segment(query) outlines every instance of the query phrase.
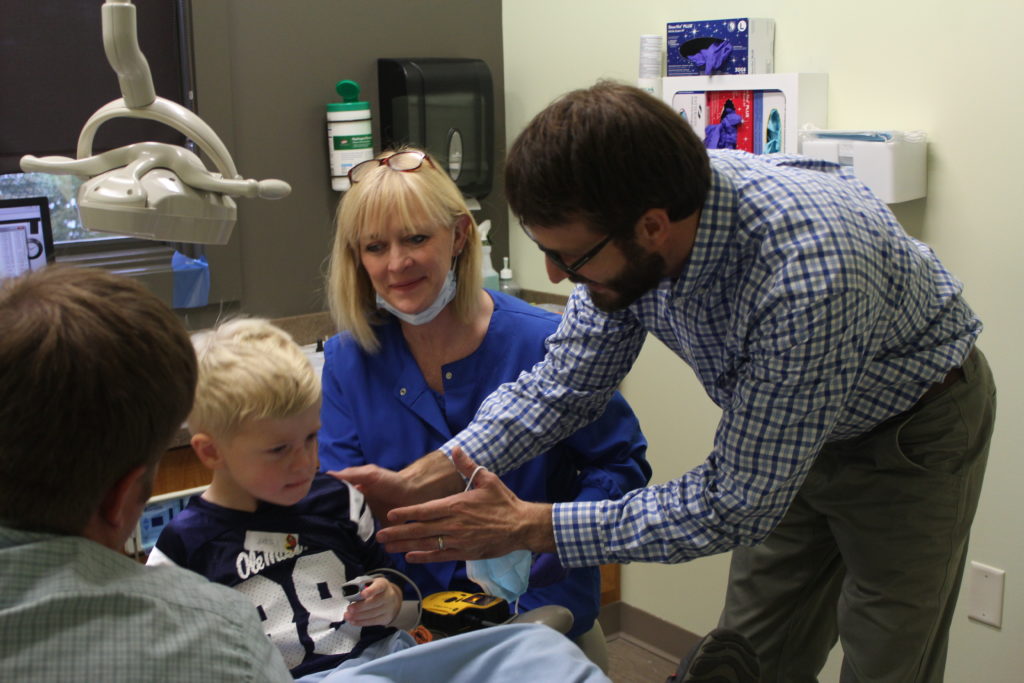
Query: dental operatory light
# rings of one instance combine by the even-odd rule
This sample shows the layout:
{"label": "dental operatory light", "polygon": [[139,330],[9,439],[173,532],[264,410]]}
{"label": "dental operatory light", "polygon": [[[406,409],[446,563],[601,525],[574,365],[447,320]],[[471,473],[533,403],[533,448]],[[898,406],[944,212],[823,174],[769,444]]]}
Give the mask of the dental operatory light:
{"label": "dental operatory light", "polygon": [[[55,156],[38,158],[28,154],[20,160],[22,170],[85,177],[77,198],[82,222],[88,229],[168,242],[211,244],[226,244],[229,239],[238,213],[232,197],[280,199],[292,191],[287,182],[273,179],[258,181],[240,177],[228,151],[214,131],[193,112],[175,102],[156,96],[149,66],[137,43],[136,9],[130,0],[106,0],[101,9],[104,47],[109,63],[118,76],[122,97],[103,106],[89,118],[78,137],[77,159]],[[93,156],[93,140],[99,125],[118,117],[149,119],[163,123],[186,135],[206,154],[218,172],[208,170],[198,156],[182,146],[155,142],[139,142]]]}

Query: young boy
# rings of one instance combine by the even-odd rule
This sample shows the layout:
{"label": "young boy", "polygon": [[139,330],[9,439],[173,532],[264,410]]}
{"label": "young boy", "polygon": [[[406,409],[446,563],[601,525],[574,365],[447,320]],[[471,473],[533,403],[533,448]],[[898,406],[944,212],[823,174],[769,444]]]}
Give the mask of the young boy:
{"label": "young boy", "polygon": [[100,270],[52,265],[0,284],[0,679],[7,681],[182,681],[242,681],[280,683],[290,678],[279,653],[264,637],[251,602],[231,590],[174,567],[145,568],[122,553],[151,491],[159,460],[192,405],[197,372],[195,354],[184,326],[171,310],[137,281]]}
{"label": "young boy", "polygon": [[[122,553],[149,496],[160,456],[191,407],[196,383],[196,355],[184,327],[169,308],[137,282],[101,271],[56,265],[0,284],[0,669],[0,680],[209,681],[280,683],[292,680],[278,650],[265,638],[252,603],[237,592],[175,567],[145,568]],[[608,681],[568,639],[543,625],[519,624],[485,629],[397,651],[413,641],[402,631],[354,627],[388,622],[398,589],[377,581],[362,591],[366,599],[346,612],[331,597],[339,582],[375,567],[377,548],[359,540],[371,528],[348,520],[363,519],[361,497],[338,483],[330,496],[317,478],[310,488],[298,475],[269,490],[258,489],[272,504],[241,494],[255,483],[214,489],[256,510],[242,511],[207,501],[197,501],[179,528],[179,539],[165,541],[197,559],[205,552],[211,567],[244,566],[250,575],[244,582],[264,609],[264,625],[292,631],[290,657],[316,648],[309,661],[332,656],[319,654],[338,640],[329,627],[357,639],[353,652],[381,632],[385,637],[318,676],[326,683],[426,679],[468,683],[486,680]],[[309,394],[308,381],[292,369],[267,374],[261,357],[278,355],[265,349],[236,358],[227,387],[200,390],[202,402],[214,405],[263,377],[274,376],[273,385],[308,386],[291,394]],[[232,404],[214,412],[236,422],[279,426],[306,412],[318,413],[315,376],[311,399],[293,405],[250,402],[235,418]],[[245,549],[245,530],[232,545],[231,517],[266,520],[268,535],[253,534],[251,552]],[[294,531],[284,551],[267,550],[282,529]],[[334,509],[329,521],[302,513],[308,506]],[[301,445],[317,430],[317,421],[299,429]],[[221,483],[258,468],[236,468],[237,460]],[[329,564],[342,564],[335,575],[315,578]],[[271,579],[275,570],[289,566],[296,571]],[[303,622],[288,622],[292,605]],[[288,436],[269,450],[293,442]],[[317,559],[324,543],[330,555]]]}
{"label": "young boy", "polygon": [[383,577],[374,577],[351,603],[343,593],[342,584],[389,565],[388,555],[372,540],[373,520],[360,492],[337,479],[317,472],[317,433],[320,426],[320,382],[302,351],[286,333],[263,319],[238,319],[192,337],[200,366],[195,402],[188,419],[192,447],[203,464],[214,472],[211,486],[172,521],[159,538],[148,564],[175,563],[244,593],[256,605],[266,632],[282,654],[294,677],[325,671],[358,656],[374,643],[373,656],[405,647],[413,641],[389,626],[398,614],[402,599],[401,589]]}

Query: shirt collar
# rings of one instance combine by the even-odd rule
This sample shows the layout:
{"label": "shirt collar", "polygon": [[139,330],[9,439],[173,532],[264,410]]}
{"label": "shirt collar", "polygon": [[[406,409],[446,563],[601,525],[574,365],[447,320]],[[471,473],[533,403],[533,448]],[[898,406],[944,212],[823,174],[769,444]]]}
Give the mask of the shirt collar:
{"label": "shirt collar", "polygon": [[708,195],[703,207],[693,247],[682,272],[673,285],[672,293],[675,297],[691,294],[706,284],[715,274],[726,255],[731,242],[735,224],[736,198],[734,186],[730,178],[716,169],[712,158],[711,179]]}
{"label": "shirt collar", "polygon": [[639,311],[649,300],[672,299],[691,295],[705,287],[715,275],[720,265],[724,261],[735,230],[736,198],[735,187],[730,177],[716,170],[712,154],[711,177],[708,195],[702,208],[701,215],[693,247],[680,275],[676,278],[663,278],[656,288],[644,295],[629,308]]}

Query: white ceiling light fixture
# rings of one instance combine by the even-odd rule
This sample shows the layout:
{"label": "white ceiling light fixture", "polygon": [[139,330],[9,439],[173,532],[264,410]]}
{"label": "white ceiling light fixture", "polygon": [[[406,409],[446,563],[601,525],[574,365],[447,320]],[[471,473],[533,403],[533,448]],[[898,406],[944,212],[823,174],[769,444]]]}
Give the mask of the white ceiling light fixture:
{"label": "white ceiling light fixture", "polygon": [[[259,181],[240,177],[228,151],[214,131],[193,112],[175,102],[156,96],[149,66],[137,43],[136,9],[130,0],[106,0],[101,9],[104,46],[108,61],[118,77],[122,97],[98,109],[83,126],[77,145],[77,159],[55,156],[38,158],[29,154],[21,158],[22,171],[77,175],[86,178],[79,192],[78,203],[83,225],[89,229],[161,241],[208,244],[227,244],[238,214],[232,197],[280,199],[292,191],[287,182],[271,179]],[[118,117],[149,119],[163,123],[186,135],[206,154],[218,172],[210,172],[196,154],[180,146],[155,142],[139,142],[93,156],[93,140],[99,125]]]}

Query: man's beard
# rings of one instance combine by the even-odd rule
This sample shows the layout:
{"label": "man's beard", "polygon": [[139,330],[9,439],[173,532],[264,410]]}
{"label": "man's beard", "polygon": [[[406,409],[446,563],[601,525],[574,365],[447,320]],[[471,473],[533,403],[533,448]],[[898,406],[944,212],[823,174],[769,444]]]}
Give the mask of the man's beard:
{"label": "man's beard", "polygon": [[656,287],[664,275],[666,268],[664,257],[659,252],[649,252],[640,247],[634,240],[619,245],[626,259],[626,265],[621,273],[605,283],[595,283],[613,291],[607,292],[597,292],[588,288],[591,300],[598,309],[610,313],[625,309],[645,294]]}

